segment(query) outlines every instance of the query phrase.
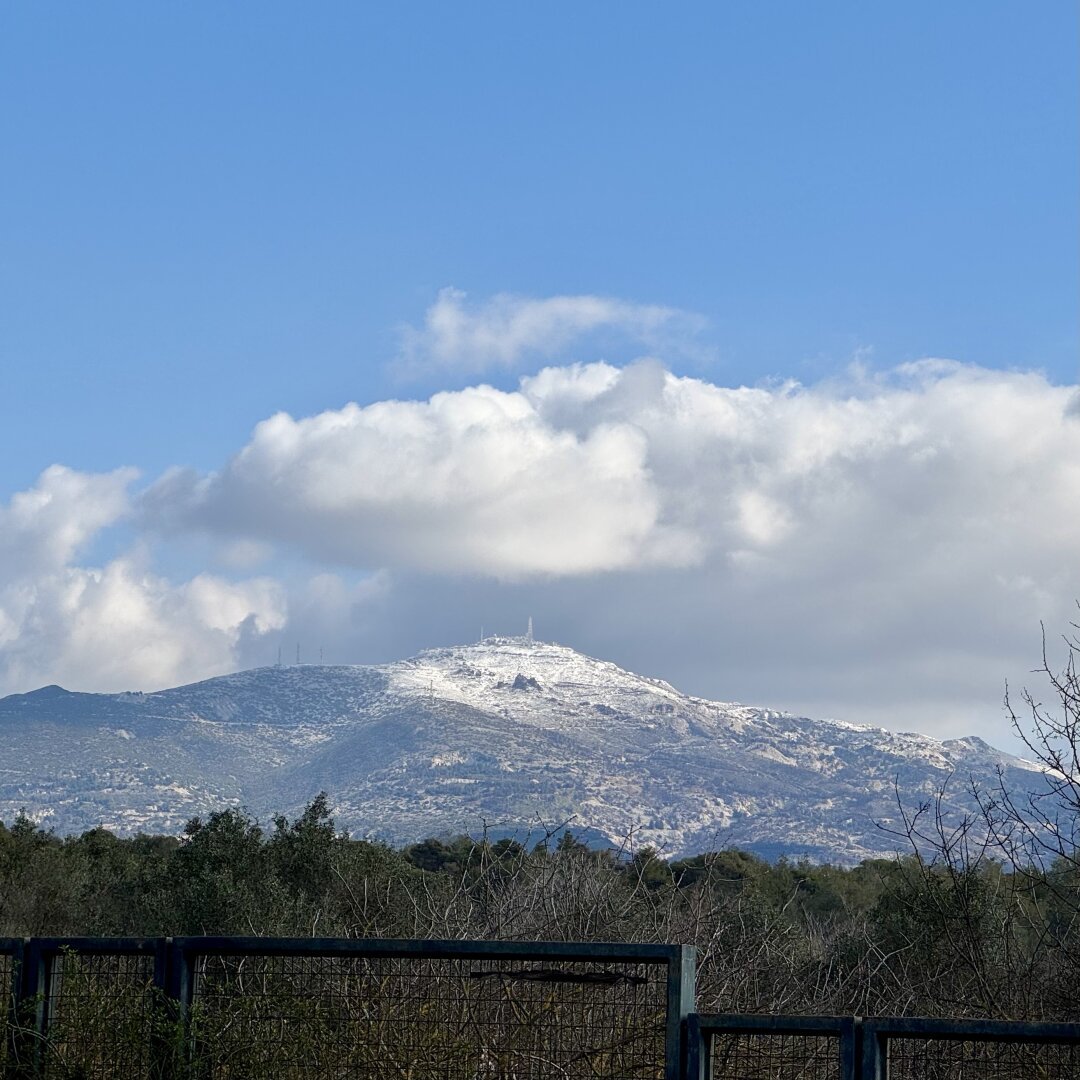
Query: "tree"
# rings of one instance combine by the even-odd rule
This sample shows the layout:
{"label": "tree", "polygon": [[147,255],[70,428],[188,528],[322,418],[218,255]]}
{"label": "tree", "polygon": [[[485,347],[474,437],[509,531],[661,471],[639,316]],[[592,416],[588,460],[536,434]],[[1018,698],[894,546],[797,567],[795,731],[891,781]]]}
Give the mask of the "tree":
{"label": "tree", "polygon": [[324,893],[331,876],[335,848],[338,841],[325,792],[320,792],[296,820],[290,823],[286,816],[280,815],[274,818],[275,828],[268,841],[267,852],[270,870],[290,893],[314,902]]}
{"label": "tree", "polygon": [[1066,651],[1064,666],[1056,670],[1049,662],[1044,628],[1041,666],[1035,670],[1046,679],[1051,695],[1049,705],[1026,686],[1019,693],[1019,707],[1014,706],[1014,695],[1006,687],[1005,706],[1015,733],[1020,737],[1034,761],[1043,768],[1045,783],[1042,788],[1019,798],[1001,782],[996,791],[979,794],[984,816],[1000,846],[1010,854],[1018,868],[1033,866],[1043,869],[1057,863],[1060,870],[1071,869],[1073,879],[1080,870],[1080,672],[1077,665],[1080,658],[1080,626],[1071,623],[1072,632],[1061,637]]}
{"label": "tree", "polygon": [[9,829],[0,824],[0,934],[60,934],[72,932],[67,921],[77,917],[73,897],[75,882],[65,866],[63,842],[51,832],[40,828],[29,818],[20,812]]}
{"label": "tree", "polygon": [[1041,662],[1035,673],[1042,676],[1046,697],[1024,686],[1016,696],[1006,687],[1005,706],[1013,728],[1044,775],[1041,788],[1018,795],[1001,780],[995,790],[976,793],[986,827],[1016,878],[1025,883],[1040,932],[1038,943],[1045,955],[1044,962],[1055,978],[1073,983],[1080,975],[1080,632],[1080,625],[1073,623],[1061,639],[1065,653],[1060,667],[1051,664],[1043,627]]}
{"label": "tree", "polygon": [[[1080,661],[1080,626],[1074,624],[1062,638],[1065,651],[1062,667],[1052,666],[1043,629],[1041,665],[1035,671],[1044,678],[1046,697],[1025,686],[1018,694],[1006,687],[1005,706],[1013,728],[1041,773],[1041,782],[1022,792],[1011,788],[1004,768],[999,768],[997,785],[985,790],[969,780],[976,811],[957,817],[948,804],[947,784],[913,811],[900,805],[903,827],[913,854],[901,864],[904,886],[899,895],[910,917],[899,937],[933,957],[939,971],[949,969],[949,982],[985,1014],[1074,1017],[1073,989],[1080,974]],[[927,983],[928,959],[916,958]]]}
{"label": "tree", "polygon": [[268,933],[263,916],[270,906],[266,885],[267,879],[263,832],[257,821],[244,811],[230,808],[210,815],[207,819],[193,818],[186,827],[184,837],[170,864],[171,883],[175,898],[176,932],[211,934]]}

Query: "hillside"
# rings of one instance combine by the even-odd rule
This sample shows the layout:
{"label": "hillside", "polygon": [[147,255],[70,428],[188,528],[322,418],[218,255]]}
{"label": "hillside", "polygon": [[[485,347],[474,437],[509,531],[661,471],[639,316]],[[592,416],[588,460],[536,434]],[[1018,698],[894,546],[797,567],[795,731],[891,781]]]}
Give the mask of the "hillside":
{"label": "hillside", "polygon": [[[893,850],[896,842],[876,824],[896,820],[895,783],[911,805],[934,792],[951,773],[993,784],[1000,766],[1009,784],[1020,789],[1042,781],[1035,767],[973,738],[940,742],[925,736],[800,717],[765,709],[689,697],[661,680],[643,677],[562,646],[517,638],[489,638],[477,644],[432,650],[383,666],[286,666],[250,670],[156,693],[81,694],[54,687],[0,699],[0,819],[9,821],[20,808],[65,834],[99,824],[118,831],[178,831],[190,816],[240,804],[257,813],[294,812],[320,790],[329,792],[337,823],[353,833],[404,842],[435,834],[481,830],[518,834],[571,819],[616,844],[628,834],[676,854],[732,843],[770,855],[782,853],[845,861]],[[963,783],[951,785],[963,804]]]}

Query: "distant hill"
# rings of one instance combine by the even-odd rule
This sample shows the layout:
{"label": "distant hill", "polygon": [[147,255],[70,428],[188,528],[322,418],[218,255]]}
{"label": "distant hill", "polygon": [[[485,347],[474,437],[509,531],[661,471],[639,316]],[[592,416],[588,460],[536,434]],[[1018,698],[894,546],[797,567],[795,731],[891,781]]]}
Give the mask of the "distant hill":
{"label": "distant hill", "polygon": [[[455,832],[523,833],[573,817],[572,826],[617,843],[628,834],[678,855],[732,843],[772,856],[784,853],[845,862],[894,850],[896,841],[874,823],[897,820],[894,781],[911,804],[935,792],[951,773],[995,784],[998,768],[1016,790],[1040,786],[1038,768],[974,738],[947,741],[688,697],[661,680],[643,677],[561,646],[517,638],[489,638],[478,644],[426,651],[407,660],[380,666],[294,666],[259,668],[155,693],[84,694],[52,686],[0,699],[0,819],[10,822],[20,808],[63,834],[102,824],[121,833],[180,830],[188,817],[239,804],[260,815],[296,812],[320,790],[328,791],[337,823],[351,832],[400,842]],[[964,784],[949,788],[962,808]]]}

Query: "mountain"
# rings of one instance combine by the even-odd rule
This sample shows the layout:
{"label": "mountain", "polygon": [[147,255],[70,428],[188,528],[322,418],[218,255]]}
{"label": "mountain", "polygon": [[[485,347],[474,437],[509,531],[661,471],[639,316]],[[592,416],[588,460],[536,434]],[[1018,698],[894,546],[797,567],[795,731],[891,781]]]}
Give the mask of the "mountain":
{"label": "mountain", "polygon": [[661,680],[640,676],[562,646],[523,638],[486,638],[478,644],[430,650],[404,661],[378,666],[283,666],[254,669],[154,693],[85,694],[53,686],[0,699],[0,820],[10,821],[20,809],[64,834],[101,824],[117,832],[179,831],[188,818],[239,804],[262,816],[296,812],[321,790],[328,791],[339,827],[399,842],[464,831],[519,835],[572,818],[572,827],[617,844],[628,835],[677,855],[732,843],[772,856],[783,853],[844,862],[895,850],[897,839],[877,825],[897,824],[896,785],[910,807],[933,794],[952,773],[959,774],[949,789],[958,809],[964,806],[964,780],[995,784],[998,769],[1014,789],[1038,788],[1043,774],[1033,765],[970,738],[949,741],[686,696]]}

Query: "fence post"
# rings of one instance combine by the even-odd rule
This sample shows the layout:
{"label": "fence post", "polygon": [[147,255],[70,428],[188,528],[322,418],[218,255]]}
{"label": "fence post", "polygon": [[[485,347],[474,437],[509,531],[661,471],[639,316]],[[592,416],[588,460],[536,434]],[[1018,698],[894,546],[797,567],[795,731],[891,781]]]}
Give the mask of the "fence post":
{"label": "fence post", "polygon": [[872,1020],[864,1020],[861,1026],[861,1071],[857,1080],[888,1080],[888,1036],[880,1031]]}
{"label": "fence post", "polygon": [[685,1080],[711,1080],[711,1036],[703,1033],[699,1015],[695,1011],[687,1017],[685,1023],[685,1063],[684,1072]]}
{"label": "fence post", "polygon": [[696,950],[694,946],[682,945],[675,947],[667,965],[667,1006],[664,1080],[679,1080],[688,1075],[686,1071],[689,1059],[687,1018],[694,1013],[696,982]]}
{"label": "fence post", "polygon": [[22,995],[22,969],[24,961],[25,939],[19,939],[12,942],[11,955],[11,966],[6,1007],[5,1060],[14,1076],[20,1050],[18,1035],[22,1019],[23,1004]]}
{"label": "fence post", "polygon": [[8,1051],[12,1060],[12,1075],[19,1078],[37,1076],[41,1071],[45,1038],[47,1034],[49,998],[52,969],[52,958],[35,938],[24,938],[16,951],[12,982],[13,998],[11,1009],[13,1022]]}
{"label": "fence post", "polygon": [[862,1021],[860,1017],[843,1018],[840,1024],[839,1039],[840,1067],[840,1080],[861,1080],[859,1069],[860,1063],[860,1046]]}
{"label": "fence post", "polygon": [[153,1027],[151,1033],[151,1060],[152,1076],[156,1079],[169,1080],[177,1074],[177,1058],[176,1011],[170,992],[170,937],[154,939],[154,956],[153,987],[156,996],[152,1006]]}
{"label": "fence post", "polygon": [[181,1075],[186,1075],[185,1071],[191,1063],[192,1057],[190,1009],[193,997],[193,974],[190,951],[183,942],[168,937],[165,942],[166,997],[170,1005],[174,1038],[173,1059],[174,1070]]}

